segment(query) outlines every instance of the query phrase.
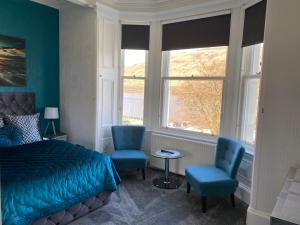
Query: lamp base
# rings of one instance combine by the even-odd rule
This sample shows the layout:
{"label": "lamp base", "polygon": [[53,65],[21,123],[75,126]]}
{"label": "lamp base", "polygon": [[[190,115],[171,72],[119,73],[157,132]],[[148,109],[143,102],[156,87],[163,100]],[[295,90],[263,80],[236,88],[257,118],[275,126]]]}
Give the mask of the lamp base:
{"label": "lamp base", "polygon": [[48,121],[44,134],[45,136],[47,133],[47,131],[49,127],[49,124],[53,125],[52,126],[52,128],[54,136],[56,136],[56,132],[55,127],[54,120],[50,120],[52,121]]}

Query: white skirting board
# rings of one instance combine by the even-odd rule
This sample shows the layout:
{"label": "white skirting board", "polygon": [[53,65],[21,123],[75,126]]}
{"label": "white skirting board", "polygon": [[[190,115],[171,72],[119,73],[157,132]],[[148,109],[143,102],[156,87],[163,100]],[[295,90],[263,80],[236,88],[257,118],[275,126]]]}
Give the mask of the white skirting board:
{"label": "white skirting board", "polygon": [[247,213],[247,220],[246,224],[249,225],[270,225],[270,214],[259,210],[254,209],[250,207],[249,206]]}
{"label": "white skirting board", "polygon": [[249,188],[244,185],[240,183],[238,188],[235,194],[235,196],[241,200],[249,205],[250,203],[250,195],[251,193],[250,188]]}

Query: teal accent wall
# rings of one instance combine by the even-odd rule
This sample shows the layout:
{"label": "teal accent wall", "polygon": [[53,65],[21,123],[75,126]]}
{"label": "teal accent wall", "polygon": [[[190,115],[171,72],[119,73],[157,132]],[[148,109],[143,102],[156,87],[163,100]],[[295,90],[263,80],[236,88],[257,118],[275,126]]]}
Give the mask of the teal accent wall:
{"label": "teal accent wall", "polygon": [[[38,112],[43,112],[44,106],[59,106],[59,10],[26,0],[0,0],[0,34],[22,38],[26,40],[26,63],[27,85],[24,87],[0,87],[0,92],[34,92],[36,97],[36,108]],[[45,124],[45,121],[42,121],[42,128]]]}

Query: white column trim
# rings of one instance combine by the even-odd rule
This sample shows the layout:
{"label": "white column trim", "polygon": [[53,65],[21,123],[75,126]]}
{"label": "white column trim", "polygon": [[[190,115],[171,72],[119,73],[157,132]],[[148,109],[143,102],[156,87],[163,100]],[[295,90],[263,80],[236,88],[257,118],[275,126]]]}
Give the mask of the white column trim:
{"label": "white column trim", "polygon": [[247,219],[246,224],[249,225],[270,225],[270,214],[266,212],[255,209],[251,207],[248,207],[247,214]]}

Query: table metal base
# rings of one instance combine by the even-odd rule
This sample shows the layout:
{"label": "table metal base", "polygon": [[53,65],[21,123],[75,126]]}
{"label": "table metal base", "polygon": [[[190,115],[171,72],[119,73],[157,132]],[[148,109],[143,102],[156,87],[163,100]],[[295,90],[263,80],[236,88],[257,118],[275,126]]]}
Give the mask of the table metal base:
{"label": "table metal base", "polygon": [[178,179],[169,176],[169,159],[171,158],[165,158],[165,176],[163,177],[157,178],[153,180],[153,185],[156,187],[164,189],[178,189],[181,184]]}
{"label": "table metal base", "polygon": [[180,187],[181,183],[179,180],[173,177],[169,177],[167,180],[165,177],[159,177],[161,178],[157,178],[153,180],[153,185],[156,187],[164,189],[176,189]]}

